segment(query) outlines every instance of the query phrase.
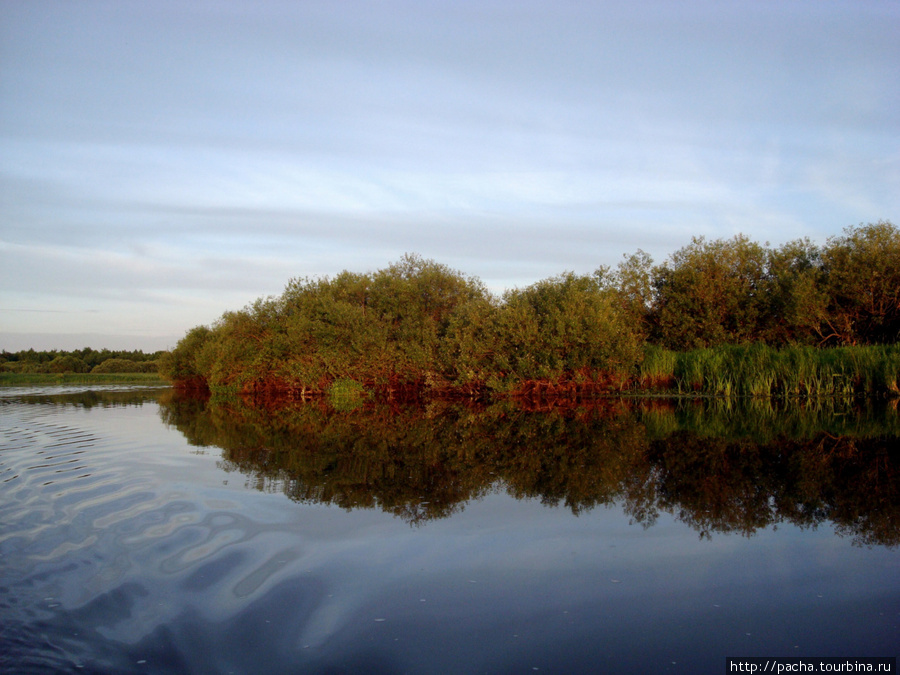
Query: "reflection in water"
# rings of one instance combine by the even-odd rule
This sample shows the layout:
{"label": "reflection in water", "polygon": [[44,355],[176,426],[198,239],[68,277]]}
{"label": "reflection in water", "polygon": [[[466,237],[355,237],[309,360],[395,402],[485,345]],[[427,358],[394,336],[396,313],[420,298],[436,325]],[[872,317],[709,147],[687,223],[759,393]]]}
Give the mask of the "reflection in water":
{"label": "reflection in water", "polygon": [[149,386],[123,385],[56,385],[52,386],[0,387],[0,405],[21,404],[46,407],[89,409],[98,408],[108,408],[155,405],[161,393],[170,391],[168,386],[163,385]]}
{"label": "reflection in water", "polygon": [[[403,408],[366,407],[344,413],[315,405],[264,410],[233,401],[223,403],[175,398],[170,392],[127,389],[0,389],[0,672],[34,673],[276,673],[617,672],[720,672],[726,655],[885,655],[893,653],[900,625],[896,520],[897,412],[891,408],[854,410],[836,403],[779,410],[755,404],[730,408],[725,402],[602,401],[590,409],[527,411],[508,406],[480,409],[448,404]],[[831,535],[834,528],[862,545],[854,547]]]}
{"label": "reflection in water", "polygon": [[178,428],[193,445],[221,447],[223,470],[245,474],[248,485],[267,492],[281,492],[297,502],[333,504],[347,509],[380,508],[414,524],[449,516],[498,487],[518,498],[538,499],[546,505],[566,505],[575,515],[604,504],[620,503],[635,522],[651,527],[662,512],[674,515],[708,538],[712,533],[737,532],[748,535],[785,521],[808,529],[828,521],[857,544],[895,546],[900,542],[900,452],[897,441],[900,431],[896,405],[857,407],[852,401],[834,400],[779,405],[770,401],[608,399],[587,407],[524,411],[509,403],[483,408],[443,402],[407,407],[368,405],[342,413],[324,404],[290,404],[257,408],[237,399],[216,402],[170,394],[161,400],[161,415],[167,424]]}

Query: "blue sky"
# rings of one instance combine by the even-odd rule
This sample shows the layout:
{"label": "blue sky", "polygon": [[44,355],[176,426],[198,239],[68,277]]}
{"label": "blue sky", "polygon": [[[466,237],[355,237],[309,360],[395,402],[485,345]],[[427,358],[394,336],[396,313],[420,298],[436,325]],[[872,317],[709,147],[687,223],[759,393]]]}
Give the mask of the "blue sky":
{"label": "blue sky", "polygon": [[5,0],[0,5],[0,349],[106,347],[151,350],[172,347],[187,330],[263,296],[280,294],[289,278],[377,270],[413,251],[480,278],[494,291],[523,286],[565,271],[589,273],[641,248],[660,262],[695,236],[728,237],[738,233],[775,245],[804,236],[821,243],[850,224],[900,219],[900,1],[541,2],[477,1],[171,2]]}

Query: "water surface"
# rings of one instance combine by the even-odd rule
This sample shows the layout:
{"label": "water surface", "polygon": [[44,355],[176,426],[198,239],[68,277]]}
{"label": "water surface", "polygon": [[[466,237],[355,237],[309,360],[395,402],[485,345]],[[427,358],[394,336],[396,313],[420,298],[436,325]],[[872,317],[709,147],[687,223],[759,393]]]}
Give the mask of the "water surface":
{"label": "water surface", "polygon": [[323,404],[262,409],[235,402],[184,401],[161,389],[48,387],[0,389],[0,670],[5,672],[300,673],[723,672],[726,656],[895,656],[900,642],[900,581],[896,409],[723,410],[707,405],[603,406],[575,411],[450,406],[334,410]]}

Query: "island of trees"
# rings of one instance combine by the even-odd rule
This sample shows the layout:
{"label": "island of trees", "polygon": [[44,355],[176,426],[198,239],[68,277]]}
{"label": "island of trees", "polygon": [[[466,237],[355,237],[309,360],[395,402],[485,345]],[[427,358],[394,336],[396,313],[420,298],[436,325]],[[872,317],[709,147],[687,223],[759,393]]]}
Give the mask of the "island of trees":
{"label": "island of trees", "polygon": [[696,238],[658,265],[643,250],[624,257],[616,268],[600,267],[591,275],[565,273],[494,297],[479,279],[411,253],[376,273],[343,272],[333,277],[291,279],[280,297],[261,298],[240,310],[227,312],[212,325],[192,328],[160,362],[160,373],[180,387],[259,396],[311,397],[337,391],[389,397],[424,396],[491,398],[586,397],[628,391],[752,396],[899,395],[900,383],[900,231],[888,221],[849,227],[820,246],[804,238],[773,248],[742,236],[713,240]]}

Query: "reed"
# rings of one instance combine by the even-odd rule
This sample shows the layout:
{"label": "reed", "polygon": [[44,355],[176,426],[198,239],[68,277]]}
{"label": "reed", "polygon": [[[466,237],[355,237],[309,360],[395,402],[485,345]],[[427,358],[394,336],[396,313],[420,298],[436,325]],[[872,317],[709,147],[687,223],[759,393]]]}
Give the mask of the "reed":
{"label": "reed", "polygon": [[643,359],[639,367],[639,388],[647,390],[670,389],[675,383],[674,375],[678,353],[664,348],[652,345],[645,346]]}
{"label": "reed", "polygon": [[820,349],[798,346],[777,349],[761,344],[731,345],[678,353],[675,357],[673,389],[681,393],[692,393],[716,396],[776,397],[871,396],[900,394],[900,345],[880,346],[858,346]]}

